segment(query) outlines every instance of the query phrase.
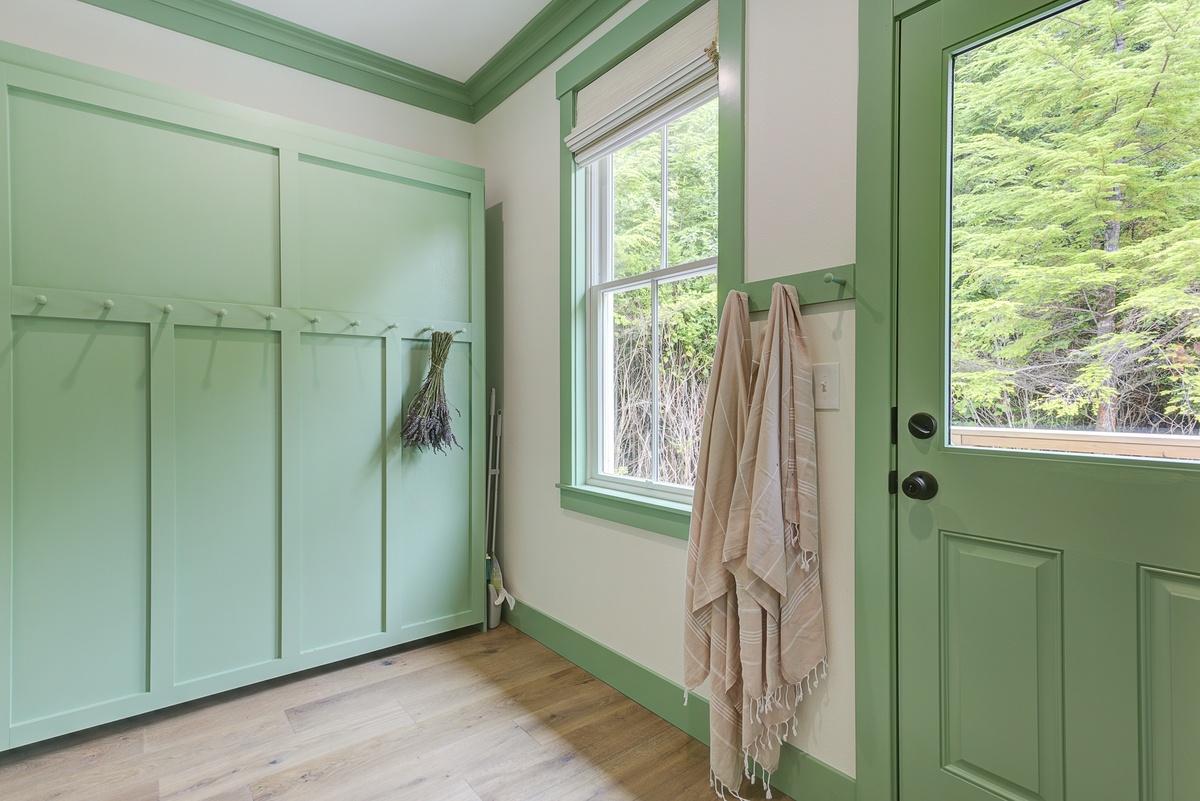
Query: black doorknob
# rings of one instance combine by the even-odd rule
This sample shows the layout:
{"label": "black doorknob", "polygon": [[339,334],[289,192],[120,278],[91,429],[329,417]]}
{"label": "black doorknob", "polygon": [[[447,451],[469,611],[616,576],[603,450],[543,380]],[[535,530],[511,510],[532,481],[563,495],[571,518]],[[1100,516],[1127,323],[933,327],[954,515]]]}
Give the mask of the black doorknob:
{"label": "black doorknob", "polygon": [[923,471],[915,471],[903,480],[901,488],[905,496],[918,500],[930,500],[938,493],[938,484],[936,478],[930,473]]}
{"label": "black doorknob", "polygon": [[928,439],[934,436],[938,428],[937,420],[930,414],[925,412],[919,412],[912,415],[908,422],[908,429],[911,435],[919,439]]}

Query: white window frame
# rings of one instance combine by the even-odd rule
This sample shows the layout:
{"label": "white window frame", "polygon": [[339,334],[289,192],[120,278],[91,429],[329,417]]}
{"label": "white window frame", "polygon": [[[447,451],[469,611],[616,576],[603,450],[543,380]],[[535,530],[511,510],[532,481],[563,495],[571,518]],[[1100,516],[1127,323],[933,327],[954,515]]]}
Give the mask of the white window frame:
{"label": "white window frame", "polygon": [[694,487],[617,475],[605,471],[605,443],[611,441],[611,432],[606,430],[613,417],[611,383],[611,355],[605,346],[612,340],[611,315],[602,314],[606,296],[617,290],[646,287],[651,289],[651,321],[654,358],[654,383],[652,399],[652,476],[657,476],[661,433],[658,382],[659,327],[658,322],[658,288],[660,284],[717,272],[718,256],[679,265],[667,265],[668,237],[668,125],[716,98],[714,90],[682,106],[660,126],[645,132],[646,137],[660,131],[662,138],[660,190],[661,226],[660,266],[643,274],[612,279],[613,258],[612,151],[585,165],[586,214],[585,218],[587,367],[585,386],[587,409],[586,484],[600,488],[635,493],[643,496],[682,503],[691,503]]}

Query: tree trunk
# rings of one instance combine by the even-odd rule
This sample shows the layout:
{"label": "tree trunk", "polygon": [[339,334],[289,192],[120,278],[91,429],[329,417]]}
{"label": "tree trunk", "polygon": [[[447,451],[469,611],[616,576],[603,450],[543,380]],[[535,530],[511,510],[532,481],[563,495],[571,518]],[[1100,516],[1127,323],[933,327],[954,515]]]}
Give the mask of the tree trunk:
{"label": "tree trunk", "polygon": [[[1096,301],[1096,333],[1098,341],[1116,333],[1116,310],[1117,299],[1115,286],[1111,285],[1102,289]],[[1108,432],[1116,431],[1116,422],[1119,399],[1116,393],[1117,382],[1115,372],[1103,382],[1103,388],[1108,391],[1098,403],[1094,430]],[[1117,253],[1120,243],[1121,223],[1118,219],[1106,221],[1104,236],[1104,252],[1109,253]],[[1117,186],[1111,199],[1119,203],[1123,198],[1123,192]],[[1107,262],[1104,269],[1114,269],[1113,262]]]}

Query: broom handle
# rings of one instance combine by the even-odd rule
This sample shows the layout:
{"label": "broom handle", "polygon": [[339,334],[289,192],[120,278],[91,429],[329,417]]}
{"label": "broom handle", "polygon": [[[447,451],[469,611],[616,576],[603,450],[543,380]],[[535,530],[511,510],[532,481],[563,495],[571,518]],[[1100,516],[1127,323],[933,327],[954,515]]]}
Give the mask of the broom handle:
{"label": "broom handle", "polygon": [[495,458],[494,479],[492,483],[492,489],[493,497],[491,502],[492,508],[489,553],[494,554],[498,519],[498,508],[502,435],[502,427],[503,413],[501,409],[497,414],[495,436]]}
{"label": "broom handle", "polygon": [[[496,426],[496,395],[495,388],[492,388],[490,394],[490,406],[488,440],[487,473],[485,499],[485,524],[489,537],[492,527],[492,515],[493,473],[492,469],[494,449],[494,442]],[[490,559],[492,552],[490,545],[487,555]]]}

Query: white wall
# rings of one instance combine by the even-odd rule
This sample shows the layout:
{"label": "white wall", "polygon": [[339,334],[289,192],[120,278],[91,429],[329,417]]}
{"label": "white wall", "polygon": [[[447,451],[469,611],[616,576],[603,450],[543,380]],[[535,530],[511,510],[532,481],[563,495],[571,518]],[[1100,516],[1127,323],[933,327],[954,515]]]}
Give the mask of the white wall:
{"label": "white wall", "polygon": [[[553,73],[594,39],[594,35],[530,82],[478,123],[478,157],[487,172],[488,205],[504,203],[505,335],[504,461],[502,510],[504,579],[519,599],[643,665],[677,682],[682,680],[683,581],[686,557],[685,542],[561,510],[555,485],[559,475],[559,288],[559,125]],[[808,0],[748,0],[748,58],[747,279],[756,280],[853,262],[853,211],[857,28],[856,3]],[[818,413],[823,561],[831,672],[809,704],[797,745],[841,771],[854,776],[853,439],[854,302],[849,301],[806,309],[808,337],[815,361],[841,363],[841,409]],[[821,195],[806,194],[816,181],[823,187]],[[823,6],[839,6],[837,13],[817,13]]]}
{"label": "white wall", "polygon": [[475,129],[472,125],[307,74],[73,0],[0,0],[0,36],[1,40],[185,90],[464,163],[475,164]]}

